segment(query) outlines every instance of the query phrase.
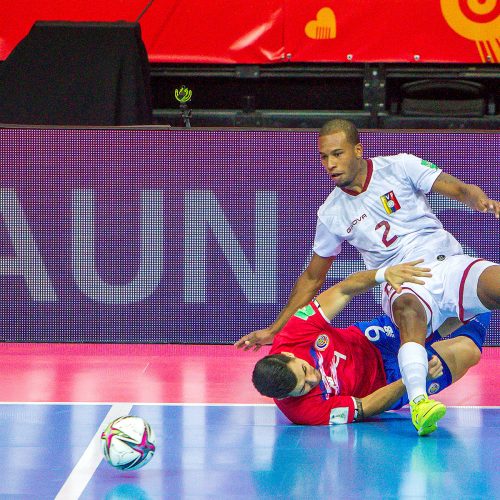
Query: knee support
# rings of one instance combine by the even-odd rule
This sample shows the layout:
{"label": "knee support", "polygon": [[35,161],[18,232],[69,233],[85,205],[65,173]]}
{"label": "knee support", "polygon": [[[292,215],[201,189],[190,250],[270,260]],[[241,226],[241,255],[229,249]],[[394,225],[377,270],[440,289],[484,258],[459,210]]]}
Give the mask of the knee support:
{"label": "knee support", "polygon": [[428,395],[430,396],[437,393],[441,391],[447,387],[452,384],[452,379],[451,372],[448,366],[444,360],[431,345],[427,345],[426,348],[429,358],[435,355],[440,359],[443,369],[443,374],[437,378],[431,380],[427,380],[426,386]]}

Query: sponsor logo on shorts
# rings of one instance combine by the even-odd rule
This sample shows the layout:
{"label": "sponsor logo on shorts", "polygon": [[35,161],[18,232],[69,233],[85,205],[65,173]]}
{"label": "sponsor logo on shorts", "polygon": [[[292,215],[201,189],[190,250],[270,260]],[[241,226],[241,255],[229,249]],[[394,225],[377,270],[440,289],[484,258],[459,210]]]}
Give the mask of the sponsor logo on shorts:
{"label": "sponsor logo on shorts", "polygon": [[440,388],[440,386],[438,383],[434,382],[429,386],[428,393],[430,394],[434,394],[438,392]]}
{"label": "sponsor logo on shorts", "polygon": [[395,212],[401,208],[399,203],[393,191],[391,191],[380,197],[381,201],[387,214],[391,214]]}
{"label": "sponsor logo on shorts", "polygon": [[390,337],[395,338],[395,335],[393,330],[391,326],[387,325],[383,327],[383,328],[386,334],[386,336]]}
{"label": "sponsor logo on shorts", "polygon": [[323,335],[318,336],[315,343],[315,348],[320,351],[324,351],[328,346],[329,342],[329,337],[325,334],[321,334]]}
{"label": "sponsor logo on shorts", "polygon": [[331,410],[329,422],[331,424],[346,424],[348,421],[348,411],[349,411],[348,407],[337,407],[339,408],[334,408]]}

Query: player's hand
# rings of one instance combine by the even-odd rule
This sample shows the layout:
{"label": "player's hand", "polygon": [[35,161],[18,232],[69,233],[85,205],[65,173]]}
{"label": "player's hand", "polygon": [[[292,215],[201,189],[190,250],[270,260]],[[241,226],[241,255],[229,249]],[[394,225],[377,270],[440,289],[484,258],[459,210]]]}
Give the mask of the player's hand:
{"label": "player's hand", "polygon": [[477,210],[486,213],[493,213],[496,218],[500,218],[500,202],[495,200],[489,199],[487,196],[478,200],[477,206]]}
{"label": "player's hand", "polygon": [[464,201],[469,207],[475,210],[486,213],[492,213],[498,218],[500,218],[500,202],[489,198],[480,187],[473,185],[467,185],[467,190],[466,188],[467,195]]}
{"label": "player's hand", "polygon": [[443,368],[440,358],[435,355],[434,354],[430,360],[429,359],[428,366],[428,373],[427,378],[431,380],[437,378],[443,374]]}
{"label": "player's hand", "polygon": [[430,268],[417,267],[425,260],[423,259],[417,260],[388,267],[385,272],[384,279],[396,290],[397,294],[401,292],[403,283],[407,282],[424,285],[426,282],[418,278],[431,277]]}
{"label": "player's hand", "polygon": [[242,337],[236,342],[235,342],[234,346],[239,349],[243,348],[244,351],[247,351],[253,348],[253,351],[257,351],[264,345],[268,344],[272,344],[275,334],[268,328],[265,329],[257,330],[250,333]]}

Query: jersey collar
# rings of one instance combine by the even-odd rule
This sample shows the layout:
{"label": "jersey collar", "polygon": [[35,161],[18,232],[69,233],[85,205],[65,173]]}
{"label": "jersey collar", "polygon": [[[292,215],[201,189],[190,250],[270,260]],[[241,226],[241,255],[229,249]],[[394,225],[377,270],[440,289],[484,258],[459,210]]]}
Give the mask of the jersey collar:
{"label": "jersey collar", "polygon": [[347,194],[353,196],[357,196],[366,191],[369,185],[372,176],[373,170],[373,164],[371,159],[367,159],[367,173],[364,185],[363,186],[362,191],[358,193],[349,189],[339,188]]}

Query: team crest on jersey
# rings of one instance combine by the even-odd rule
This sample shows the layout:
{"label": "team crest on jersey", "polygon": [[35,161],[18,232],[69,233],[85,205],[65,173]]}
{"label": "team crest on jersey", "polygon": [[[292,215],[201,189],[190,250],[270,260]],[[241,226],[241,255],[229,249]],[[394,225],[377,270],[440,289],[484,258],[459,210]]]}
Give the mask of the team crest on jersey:
{"label": "team crest on jersey", "polygon": [[315,348],[320,351],[324,351],[328,346],[329,342],[329,338],[326,334],[322,334],[317,337],[315,344]]}
{"label": "team crest on jersey", "polygon": [[391,191],[380,197],[380,198],[385,210],[388,214],[391,214],[395,212],[401,208],[399,203],[393,191]]}

